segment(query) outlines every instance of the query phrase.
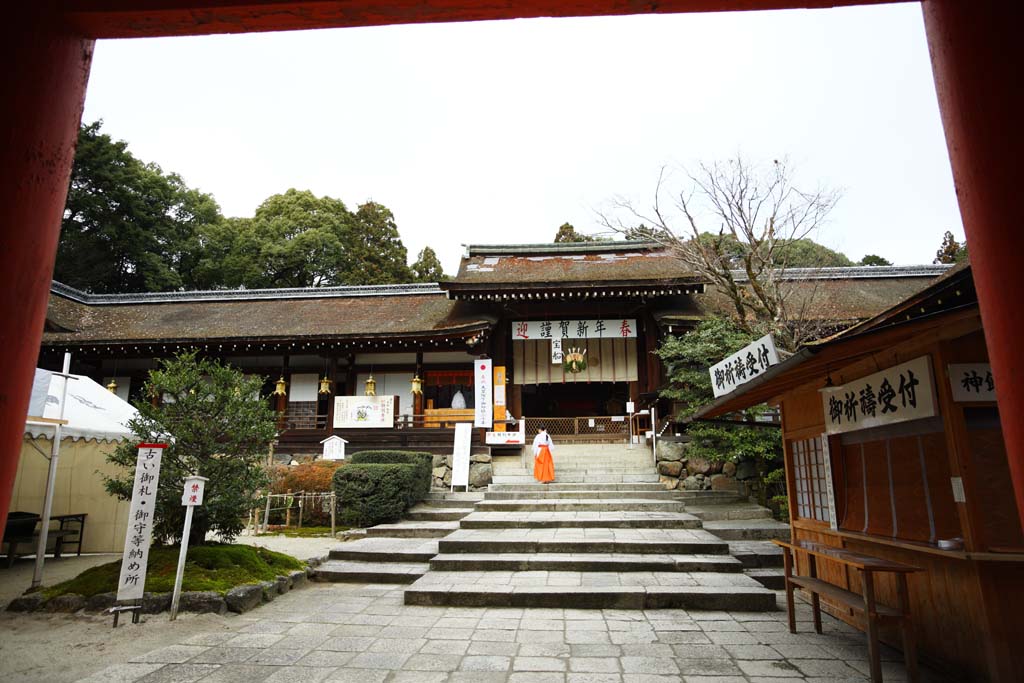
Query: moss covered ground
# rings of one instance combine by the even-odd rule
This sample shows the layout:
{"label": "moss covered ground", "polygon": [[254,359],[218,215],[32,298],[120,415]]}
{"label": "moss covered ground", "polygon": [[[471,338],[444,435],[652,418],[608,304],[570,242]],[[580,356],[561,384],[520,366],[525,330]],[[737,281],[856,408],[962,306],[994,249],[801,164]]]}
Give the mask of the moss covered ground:
{"label": "moss covered ground", "polygon": [[[215,591],[222,594],[236,586],[272,580],[276,577],[305,567],[304,563],[288,555],[246,545],[211,544],[188,548],[182,591]],[[119,560],[88,569],[72,579],[43,589],[43,593],[47,599],[60,595],[73,593],[89,597],[97,594],[116,591],[121,564]],[[154,547],[150,551],[146,582],[146,591],[156,593],[173,591],[179,552],[178,546]]]}
{"label": "moss covered ground", "polygon": [[[257,534],[260,536],[270,536],[283,535],[287,537],[301,538],[316,537],[331,537],[331,527],[327,526],[317,526],[297,528],[298,527],[276,527],[271,525],[267,533]],[[346,526],[336,526],[335,532],[345,531],[351,528]]]}

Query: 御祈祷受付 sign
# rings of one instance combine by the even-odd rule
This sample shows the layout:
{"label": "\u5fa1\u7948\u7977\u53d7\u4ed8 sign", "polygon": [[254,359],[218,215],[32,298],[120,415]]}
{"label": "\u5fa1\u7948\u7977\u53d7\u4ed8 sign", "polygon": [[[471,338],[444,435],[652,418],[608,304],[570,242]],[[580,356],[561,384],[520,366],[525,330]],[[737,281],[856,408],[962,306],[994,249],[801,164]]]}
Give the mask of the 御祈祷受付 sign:
{"label": "\u5fa1\u7948\u7977\u53d7\u4ed8 sign", "polygon": [[718,397],[729,393],[739,386],[764,373],[770,366],[780,363],[772,335],[766,335],[750,344],[716,364],[709,369],[714,396]]}
{"label": "\u5fa1\u7948\u7977\u53d7\u4ed8 sign", "polygon": [[826,433],[833,434],[855,431],[884,425],[931,417],[937,414],[930,360],[927,355],[915,359],[845,384],[821,390],[825,419]]}

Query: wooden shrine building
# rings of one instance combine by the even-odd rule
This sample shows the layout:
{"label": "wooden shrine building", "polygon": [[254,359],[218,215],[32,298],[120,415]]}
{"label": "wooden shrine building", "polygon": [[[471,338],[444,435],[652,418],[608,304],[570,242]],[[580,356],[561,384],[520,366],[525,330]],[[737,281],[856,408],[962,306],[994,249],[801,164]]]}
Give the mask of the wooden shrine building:
{"label": "wooden shrine building", "polygon": [[[1019,639],[1024,627],[1024,541],[1000,421],[1019,417],[1000,414],[970,266],[959,266],[921,292],[834,337],[802,348],[793,356],[697,413],[694,419],[719,418],[746,407],[766,403],[781,407],[792,538],[798,543],[816,543],[919,568],[908,576],[912,632],[923,654],[959,680],[1024,681],[1024,656]],[[860,595],[864,588],[858,572],[819,556],[816,567],[818,579]],[[879,573],[874,590],[884,605],[898,606],[896,575]],[[821,600],[836,617],[861,625],[862,617],[824,594]],[[895,629],[882,629],[882,638],[899,647],[902,641]],[[808,576],[809,558],[798,552],[797,575]]]}
{"label": "wooden shrine building", "polygon": [[[496,429],[505,426],[503,417],[526,418],[528,434],[542,421],[563,440],[625,439],[627,401],[642,410],[666,380],[655,350],[664,334],[684,332],[710,312],[729,311],[722,297],[685,268],[664,248],[653,242],[598,242],[563,244],[468,246],[456,277],[446,283],[355,287],[90,295],[53,283],[39,365],[58,368],[64,351],[72,352],[74,372],[91,376],[126,397],[139,399],[147,373],[160,360],[190,347],[265,378],[264,388],[282,417],[278,452],[309,456],[321,451],[320,441],[334,433],[347,439],[349,452],[368,447],[413,447],[450,453],[453,423],[472,419],[473,385],[471,360],[487,356],[504,375],[505,404],[495,410]],[[813,308],[841,327],[860,321],[918,290],[946,269],[942,266],[793,270],[793,284],[821,299]],[[377,396],[393,396],[387,428],[359,427],[339,413],[337,398],[364,396],[370,378]],[[586,362],[568,369],[564,356],[577,352]]]}

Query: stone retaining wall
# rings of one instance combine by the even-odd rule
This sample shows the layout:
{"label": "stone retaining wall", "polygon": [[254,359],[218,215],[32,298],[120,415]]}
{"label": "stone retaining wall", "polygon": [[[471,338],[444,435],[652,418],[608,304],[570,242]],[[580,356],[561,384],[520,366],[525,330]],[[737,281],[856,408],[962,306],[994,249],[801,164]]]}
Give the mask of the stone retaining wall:
{"label": "stone retaining wall", "polygon": [[713,463],[701,458],[688,458],[686,453],[689,443],[684,441],[657,440],[657,466],[660,480],[666,489],[677,489],[691,491],[707,490],[736,492],[741,495],[750,495],[744,480],[755,477],[756,473],[752,465],[747,463],[735,463],[730,461]]}
{"label": "stone retaining wall", "polygon": [[[469,490],[484,490],[492,482],[493,472],[492,456],[487,453],[470,455]],[[433,458],[432,489],[449,489],[451,485],[453,455],[434,454]]]}

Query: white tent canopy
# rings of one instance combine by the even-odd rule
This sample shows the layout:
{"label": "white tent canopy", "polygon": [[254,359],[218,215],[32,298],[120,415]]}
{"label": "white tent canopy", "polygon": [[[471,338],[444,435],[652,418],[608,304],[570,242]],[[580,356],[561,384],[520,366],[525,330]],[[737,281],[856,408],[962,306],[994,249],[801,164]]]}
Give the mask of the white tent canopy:
{"label": "white tent canopy", "polygon": [[[62,418],[68,422],[61,428],[62,438],[108,441],[118,441],[132,436],[126,424],[139,413],[134,407],[86,376],[74,375],[78,379],[67,380],[67,397]],[[62,390],[65,379],[46,370],[36,369],[31,398],[28,419],[41,417],[51,419],[61,418],[60,403]],[[53,426],[44,424],[26,424],[25,433],[35,438],[53,438]]]}

